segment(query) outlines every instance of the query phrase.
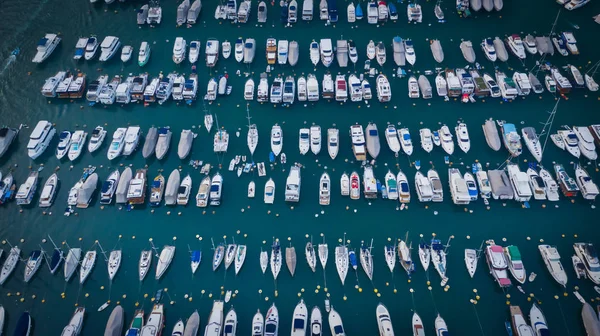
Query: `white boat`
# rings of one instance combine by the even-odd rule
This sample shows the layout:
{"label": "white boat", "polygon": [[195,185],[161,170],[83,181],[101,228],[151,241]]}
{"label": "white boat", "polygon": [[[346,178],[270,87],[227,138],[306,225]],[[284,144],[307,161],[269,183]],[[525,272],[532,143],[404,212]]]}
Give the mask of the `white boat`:
{"label": "white boat", "polygon": [[471,278],[473,278],[477,268],[478,258],[477,251],[473,249],[465,249],[464,253],[464,257],[467,270]]}
{"label": "white boat", "polygon": [[508,164],[506,168],[507,172],[513,191],[515,200],[521,202],[526,202],[530,200],[532,195],[532,192],[530,188],[528,175],[520,170],[517,164]]}
{"label": "white boat", "polygon": [[395,336],[394,332],[390,314],[387,308],[381,303],[378,303],[376,310],[376,314],[379,332],[379,336]]}
{"label": "white boat", "polygon": [[338,74],[337,76],[336,74],[335,85],[335,97],[336,101],[344,102],[347,101],[348,97],[348,86],[345,77],[346,76],[342,74]]}
{"label": "white boat", "polygon": [[545,185],[546,196],[549,201],[558,201],[559,199],[559,187],[557,183],[552,176],[546,169],[542,168],[539,171],[539,175],[542,179]]}
{"label": "white boat", "polygon": [[332,64],[334,56],[333,55],[333,50],[332,43],[331,39],[321,39],[320,42],[320,55],[322,64],[326,67],[328,67]]}
{"label": "white boat", "polygon": [[254,336],[264,336],[264,318],[262,314],[261,315],[260,310],[257,310],[257,311],[253,318],[252,323],[252,331],[251,335]]}
{"label": "white boat", "polygon": [[413,145],[408,128],[401,128],[398,132],[398,137],[400,141],[401,146],[404,153],[409,156],[413,153]]}
{"label": "white boat", "polygon": [[580,165],[578,164],[575,169],[575,180],[578,186],[582,196],[584,199],[594,201],[597,196],[598,196],[599,192],[598,186],[594,183],[587,171]]}
{"label": "white boat", "polygon": [[270,260],[270,265],[273,276],[275,280],[277,279],[278,275],[280,272],[282,264],[282,256],[281,249],[280,245],[278,241],[275,241],[272,246],[272,248]]}
{"label": "white boat", "polygon": [[324,99],[331,99],[335,97],[335,93],[334,82],[331,74],[330,73],[326,73],[323,77],[322,86],[322,94]]}
{"label": "white boat", "polygon": [[[390,102],[392,94],[390,84],[387,78],[384,74],[379,74],[376,81],[377,85],[376,87],[378,99],[381,102]],[[368,87],[368,96],[363,98],[366,100],[370,99],[370,87]],[[363,95],[365,95],[365,85],[362,85],[363,89]]]}
{"label": "white boat", "polygon": [[594,138],[588,127],[582,126],[574,126],[572,129],[573,133],[577,136],[578,141],[578,145],[580,149],[581,155],[582,155],[589,160],[594,161],[598,158],[594,142]]}
{"label": "white boat", "polygon": [[299,132],[299,146],[300,154],[304,155],[309,152],[310,146],[310,129],[306,128],[301,128]]}
{"label": "white boat", "polygon": [[45,120],[39,121],[34,129],[30,135],[27,145],[28,156],[34,160],[36,159],[45,151],[55,134],[56,130],[50,122]]}
{"label": "white boat", "polygon": [[107,36],[102,42],[100,46],[101,52],[99,59],[99,61],[103,62],[107,61],[113,57],[117,52],[121,46],[121,43],[118,37],[112,36]]}
{"label": "white boat", "polygon": [[363,92],[360,79],[355,75],[351,73],[348,80],[348,84],[350,92],[350,97],[352,102],[359,102],[363,100]]}
{"label": "white boat", "polygon": [[386,141],[391,151],[398,155],[399,151],[400,151],[401,147],[400,143],[398,139],[398,133],[394,125],[393,124],[389,124],[386,129],[385,134]]}
{"label": "white boat", "polygon": [[434,144],[433,141],[433,136],[431,130],[428,128],[423,128],[419,130],[421,146],[427,153],[430,153],[433,149]]}
{"label": "white boat", "polygon": [[244,41],[243,62],[246,64],[250,64],[252,63],[255,56],[256,47],[256,43],[254,38],[249,38]]}
{"label": "white boat", "polygon": [[162,250],[160,254],[159,258],[157,262],[156,274],[155,279],[158,280],[162,277],[169,267],[172,261],[175,254],[175,246],[165,245]]}
{"label": "white boat", "polygon": [[314,40],[310,43],[309,52],[309,54],[311,62],[315,66],[319,63],[320,59],[320,50],[319,43]]}
{"label": "white boat", "polygon": [[249,125],[249,128],[247,136],[247,143],[251,156],[255,151],[258,144],[258,131],[256,125],[257,124],[253,124]]}
{"label": "white boat", "polygon": [[571,130],[558,130],[557,133],[562,139],[564,143],[566,151],[572,155],[576,158],[579,158],[581,154],[581,150],[579,144],[579,140],[575,133]]}
{"label": "white boat", "polygon": [[215,39],[208,39],[206,43],[205,51],[206,57],[206,66],[210,68],[211,68],[215,66],[218,60],[219,52],[219,41]]}
{"label": "white boat", "polygon": [[265,331],[264,336],[278,336],[279,318],[278,310],[274,303],[272,305],[267,312],[266,317],[265,323],[264,330]]}
{"label": "white boat", "polygon": [[115,250],[110,252],[108,263],[108,268],[109,280],[113,280],[120,267],[121,263],[122,251],[120,250]]}
{"label": "white boat", "polygon": [[336,247],[335,252],[335,262],[337,271],[341,281],[343,286],[344,285],[348,270],[349,261],[348,256],[348,249],[346,245],[341,245]]}
{"label": "white boat", "polygon": [[207,176],[202,181],[199,187],[196,197],[196,206],[199,207],[205,207],[208,205],[210,189],[211,185],[211,178]]}
{"label": "white boat", "polygon": [[469,204],[471,200],[471,196],[469,192],[468,186],[463,176],[457,168],[449,168],[448,170],[449,182],[450,190],[454,204],[459,205],[465,205]]}
{"label": "white boat", "polygon": [[295,307],[292,320],[291,336],[306,336],[306,331],[308,327],[308,313],[307,308],[302,298],[299,303]]}
{"label": "white boat", "polygon": [[322,205],[329,205],[330,203],[331,189],[331,181],[328,174],[325,171],[321,176],[319,184],[319,204]]}
{"label": "white boat", "polygon": [[452,155],[454,151],[454,147],[453,136],[450,132],[448,126],[444,125],[440,128],[439,133],[441,141],[441,145],[444,150],[448,155]]}
{"label": "white boat", "polygon": [[289,41],[285,40],[279,40],[277,46],[277,58],[278,64],[282,65],[287,64],[288,60],[288,55]]}
{"label": "white boat", "polygon": [[415,175],[415,189],[417,193],[418,198],[420,202],[429,202],[433,200],[433,191],[431,181],[426,177],[418,170]]}
{"label": "white boat", "polygon": [[548,270],[556,282],[566,288],[567,280],[568,280],[567,275],[562,265],[560,260],[560,256],[556,247],[542,244],[537,246],[541,254],[543,260]]}
{"label": "white boat", "polygon": [[81,249],[79,248],[70,248],[66,258],[65,260],[64,269],[64,277],[66,282],[68,282],[78,266],[79,266],[79,261],[81,257]]}
{"label": "white boat", "polygon": [[436,170],[432,169],[430,169],[427,173],[427,177],[431,186],[433,194],[432,197],[432,201],[435,202],[442,202],[443,200],[443,188],[439,175]]}
{"label": "white boat", "polygon": [[36,49],[36,53],[32,61],[34,63],[41,63],[45,61],[54,51],[62,39],[56,34],[49,33],[51,34],[46,34],[38,43]]}
{"label": "white boat", "polygon": [[95,265],[97,255],[97,251],[93,250],[87,251],[81,263],[80,276],[80,284],[84,284],[84,283],[87,279],[91,273]]}
{"label": "white boat", "polygon": [[525,59],[526,57],[525,47],[523,41],[519,35],[517,34],[512,34],[506,38],[506,43],[510,50],[514,55],[520,59]]}
{"label": "white boat", "polygon": [[534,127],[525,127],[521,129],[523,139],[528,149],[534,158],[539,162],[541,162],[542,156],[542,150],[538,135],[536,133]]}
{"label": "white boat", "polygon": [[121,53],[121,60],[123,63],[127,63],[131,58],[134,50],[132,46],[128,45],[127,45],[123,47]]}
{"label": "white boat", "polygon": [[62,131],[59,135],[59,142],[55,151],[55,155],[58,160],[61,160],[68,152],[70,148],[72,133],[68,131]]}
{"label": "white boat", "polygon": [[367,7],[367,20],[369,24],[377,24],[379,19],[378,8],[377,3],[374,1],[369,1]]}
{"label": "white boat", "polygon": [[366,128],[366,144],[367,150],[370,156],[374,159],[376,159],[380,152],[380,140],[378,131],[377,127],[375,123],[370,122]]}
{"label": "white boat", "polygon": [[313,153],[313,154],[318,155],[321,149],[321,130],[320,126],[316,125],[312,125],[310,129],[310,148]]}
{"label": "white boat", "polygon": [[420,92],[418,84],[418,82],[415,76],[411,76],[408,81],[408,94],[409,98],[411,98],[416,99],[420,97]]}
{"label": "white boat", "polygon": [[127,131],[127,128],[118,128],[113,134],[113,138],[108,150],[107,154],[108,160],[112,160],[121,155],[125,146],[125,135]]}
{"label": "white boat", "polygon": [[257,12],[257,21],[260,23],[265,23],[267,19],[267,6],[265,2],[264,1],[260,1],[258,5]]}
{"label": "white boat", "polygon": [[300,197],[301,183],[301,175],[300,168],[296,166],[291,166],[289,174],[286,180],[285,201],[288,202],[299,202]]}
{"label": "white boat", "polygon": [[[234,45],[234,56],[235,60],[239,63],[243,61],[244,59],[244,41],[242,37],[238,37]],[[229,55],[231,52],[231,47],[229,44]]]}
{"label": "white boat", "polygon": [[209,196],[210,205],[213,206],[219,206],[221,202],[222,189],[223,179],[221,175],[222,174],[216,173],[213,177],[211,181],[210,191]]}
{"label": "white boat", "polygon": [[[304,76],[300,76],[297,81],[297,91],[298,101],[304,102],[308,99],[308,95],[307,82],[305,77]],[[318,93],[318,88],[317,91]]]}
{"label": "white boat", "polygon": [[579,259],[585,271],[584,275],[592,281],[596,285],[600,284],[600,272],[599,270],[600,264],[596,250],[592,243],[574,243],[573,246],[576,255]]}
{"label": "white boat", "polygon": [[315,251],[314,246],[311,242],[307,242],[306,246],[305,247],[305,255],[307,262],[313,273],[316,271],[316,267],[317,259]]}
{"label": "white boat", "polygon": [[398,186],[399,195],[399,199],[400,203],[409,203],[410,201],[410,187],[406,175],[400,170],[397,175],[396,177]]}
{"label": "white boat", "polygon": [[333,161],[336,157],[338,153],[339,147],[339,130],[336,128],[329,128],[327,134],[327,139],[328,153]]}
{"label": "white boat", "polygon": [[[85,311],[85,307],[77,307],[70,320],[67,326],[64,327],[61,336],[75,336],[79,335],[83,326]],[[0,330],[2,330],[3,323],[0,323]]]}
{"label": "white boat", "polygon": [[502,288],[511,287],[511,282],[508,277],[508,273],[507,271],[508,265],[504,251],[502,247],[498,245],[493,244],[487,246],[485,250],[486,259],[490,272],[500,287]]}
{"label": "white boat", "polygon": [[465,123],[460,123],[455,127],[455,131],[457,138],[457,142],[460,149],[465,153],[469,152],[470,146],[470,140],[468,131],[467,126]]}
{"label": "white boat", "polygon": [[37,189],[38,179],[39,174],[37,170],[35,170],[30,172],[25,182],[20,185],[15,196],[15,198],[17,205],[29,205],[32,201]]}
{"label": "white boat", "polygon": [[294,77],[292,76],[287,76],[283,84],[282,97],[282,102],[288,104],[293,104],[295,99],[295,90],[296,90]]}
{"label": "white boat", "polygon": [[87,42],[85,48],[85,52],[84,56],[85,60],[90,60],[94,58],[97,52],[99,45],[97,37],[93,36],[91,36],[91,37],[87,39]]}
{"label": "white boat", "polygon": [[431,261],[431,251],[430,246],[422,242],[423,243],[419,243],[419,258],[424,270],[427,271]]}
{"label": "white boat", "polygon": [[282,150],[283,143],[283,139],[282,128],[277,124],[276,124],[272,127],[271,134],[271,150],[275,156],[279,156]]}
{"label": "white boat", "polygon": [[82,130],[77,130],[72,134],[68,153],[68,157],[70,161],[76,160],[81,154],[85,145],[88,133]]}
{"label": "white boat", "polygon": [[413,43],[411,39],[406,39],[404,41],[405,53],[406,61],[413,66],[416,61],[416,56]]}
{"label": "white boat", "polygon": [[546,200],[546,186],[544,180],[539,175],[536,170],[531,167],[527,168],[527,175],[529,179],[529,185],[532,191],[534,199],[539,200]]}
{"label": "white boat", "polygon": [[333,309],[333,307],[331,307],[331,309],[329,313],[328,321],[330,326],[331,335],[334,336],[344,336],[346,335],[345,331],[341,317],[338,312]]}
{"label": "white boat", "polygon": [[[40,208],[50,207],[54,202],[59,181],[58,177],[55,172],[47,179],[44,185],[40,194],[39,205]],[[1,178],[1,173],[0,176]]]}
{"label": "white boat", "polygon": [[446,324],[443,318],[438,314],[435,320],[435,325],[436,335],[442,336],[449,335],[449,332]]}
{"label": "white boat", "polygon": [[11,275],[20,259],[20,253],[21,251],[19,247],[11,247],[9,254],[6,258],[3,265],[0,274],[0,285],[3,285],[9,276]]}
{"label": "white boat", "polygon": [[266,183],[265,185],[264,194],[264,203],[267,204],[272,204],[274,203],[275,191],[275,183],[271,177]]}

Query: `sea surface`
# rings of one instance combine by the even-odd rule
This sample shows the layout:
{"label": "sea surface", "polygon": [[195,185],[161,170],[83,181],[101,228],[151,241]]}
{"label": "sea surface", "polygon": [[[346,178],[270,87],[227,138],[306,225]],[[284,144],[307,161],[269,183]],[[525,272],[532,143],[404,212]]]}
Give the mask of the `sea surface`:
{"label": "sea surface", "polygon": [[[61,186],[54,206],[45,211],[35,206],[20,208],[13,203],[0,208],[0,238],[5,258],[12,244],[21,247],[23,259],[34,249],[52,250],[48,235],[61,245],[109,252],[117,247],[124,251],[122,266],[113,283],[109,283],[105,258],[100,252],[96,266],[86,283],[80,287],[76,276],[66,284],[61,271],[52,277],[45,264],[28,285],[22,281],[25,263],[20,262],[10,279],[0,288],[0,302],[8,312],[4,331],[11,334],[22,311],[30,311],[34,320],[34,335],[59,334],[77,305],[87,307],[83,335],[99,335],[115,303],[123,305],[128,325],[136,308],[151,312],[154,292],[163,287],[167,335],[176,323],[198,310],[203,331],[214,299],[223,298],[227,289],[237,293],[226,307],[234,306],[238,315],[238,335],[250,335],[252,317],[258,308],[264,314],[273,302],[279,307],[281,335],[291,328],[293,309],[302,296],[308,307],[323,306],[326,295],[341,315],[348,335],[377,335],[376,306],[380,301],[389,308],[397,336],[411,334],[411,313],[416,310],[422,318],[428,335],[434,334],[434,320],[438,313],[445,319],[452,335],[505,335],[504,322],[509,319],[508,304],[517,304],[527,316],[532,303],[537,300],[554,335],[584,335],[579,302],[572,293],[576,287],[589,302],[597,296],[590,281],[577,281],[571,265],[572,243],[582,241],[599,244],[598,210],[580,197],[555,203],[532,201],[529,210],[514,201],[492,201],[488,209],[481,200],[465,207],[451,204],[443,151],[437,147],[430,155],[418,147],[418,128],[438,129],[441,123],[453,127],[460,119],[469,125],[471,148],[467,155],[456,149],[450,161],[463,172],[476,160],[494,169],[509,157],[505,149],[495,153],[486,144],[480,125],[489,117],[515,123],[517,127],[532,126],[540,132],[557,100],[549,92],[508,103],[494,98],[468,105],[455,101],[408,99],[406,78],[396,78],[390,46],[393,37],[413,38],[417,56],[416,66],[404,68],[412,74],[438,67],[431,54],[428,39],[440,39],[446,56],[441,68],[466,66],[458,45],[462,39],[472,39],[479,63],[493,73],[493,64],[486,60],[478,45],[484,37],[550,33],[560,6],[551,0],[505,1],[502,12],[480,12],[465,20],[456,16],[451,0],[442,3],[448,22],[439,24],[433,14],[434,2],[421,2],[424,13],[423,23],[416,25],[406,23],[405,4],[397,4],[401,20],[376,27],[363,22],[346,24],[346,2],[337,0],[341,22],[327,26],[317,19],[285,28],[279,21],[279,5],[269,6],[268,23],[256,25],[256,1],[248,24],[237,25],[213,19],[216,1],[206,1],[197,26],[176,28],[176,1],[163,1],[163,23],[155,28],[136,26],[136,11],[144,2],[90,4],[86,1],[7,0],[0,2],[0,124],[16,127],[25,124],[14,147],[0,160],[0,171],[5,174],[11,169],[18,184],[25,180],[30,169],[41,168],[39,190],[48,176],[57,168]],[[243,89],[246,71],[257,82],[266,65],[265,42],[268,37],[299,41],[301,58],[296,68],[276,66],[270,76],[314,73],[307,47],[313,38],[354,39],[360,51],[357,67],[340,70],[335,62],[329,71],[361,73],[369,39],[386,42],[389,58],[382,70],[390,79],[393,95],[390,104],[319,102],[312,104],[296,103],[288,108],[252,102],[248,105],[252,122],[258,125],[260,139],[254,162],[268,162],[270,126],[278,122],[283,128],[287,164],[267,167],[268,177],[258,177],[256,172],[238,177],[226,168],[234,155],[250,155],[245,141],[247,120]],[[191,106],[169,102],[161,106],[88,106],[87,101],[48,100],[38,93],[45,79],[60,70],[82,70],[92,79],[105,72],[110,75],[149,72],[151,76],[174,71],[190,74],[190,64],[186,61],[177,67],[171,60],[173,42],[179,36],[204,43],[210,37],[234,42],[238,36],[257,39],[256,61],[248,67],[222,58],[211,72],[204,66],[202,54],[198,69],[202,96],[210,77],[228,72],[233,93],[206,107],[231,134],[228,154],[217,157],[212,151],[213,136],[202,127],[204,110],[200,100]],[[79,209],[70,217],[63,216],[68,191],[88,165],[96,165],[101,182],[117,167],[148,168],[149,179],[181,167],[182,177],[189,173],[194,179],[194,196],[202,176],[175,153],[181,129],[192,129],[197,134],[190,158],[212,164],[224,177],[222,206],[203,210],[194,206],[151,209],[142,205],[129,212],[116,205],[101,207],[96,197],[89,209]],[[443,204],[420,204],[413,189],[412,203],[401,212],[398,203],[384,199],[351,201],[339,195],[339,176],[344,172],[360,171],[360,163],[354,162],[348,132],[350,124],[376,122],[381,134],[388,123],[409,127],[416,146],[414,155],[395,158],[382,140],[382,149],[374,170],[381,181],[388,169],[405,171],[413,188],[414,161],[420,159],[423,171],[433,166],[439,171],[446,190]],[[143,160],[141,153],[109,162],[106,157],[108,139],[94,155],[86,152],[74,164],[54,157],[57,136],[43,156],[32,162],[26,154],[26,143],[33,126],[42,118],[54,122],[58,131],[84,129],[90,133],[97,124],[105,126],[109,139],[116,128],[139,124],[145,131],[151,126],[170,126],[175,133],[166,160]],[[486,238],[503,245],[514,244],[520,248],[527,271],[539,274],[535,282],[523,285],[527,296],[512,288],[503,293],[494,282],[482,256],[475,278],[469,278],[464,265],[464,248],[478,248]],[[383,255],[385,245],[407,235],[414,247],[434,234],[445,243],[452,236],[448,259],[448,287],[444,290],[432,266],[426,274],[419,263],[410,282],[398,263],[392,276]],[[573,30],[582,54],[578,56],[553,56],[545,60],[560,66],[572,63],[584,70],[599,58],[597,28],[591,17],[600,12],[600,3],[593,2],[574,12],[561,11],[555,31]],[[120,36],[122,43],[134,45],[136,56],[141,41],[152,42],[152,56],[147,66],[141,70],[134,59],[124,66],[117,56],[108,62],[72,60],[76,39],[92,34]],[[576,90],[560,101],[551,132],[563,125],[587,125],[599,122],[599,96],[584,90]],[[359,250],[362,242],[373,246],[374,280],[369,281],[362,270],[350,271],[343,287],[334,266],[334,248],[344,236],[351,249]],[[325,145],[319,156],[298,153],[298,129],[315,123],[325,130],[335,124],[341,135],[340,153],[334,162],[328,157]],[[160,281],[154,280],[154,266],[143,284],[138,281],[137,265],[141,249],[150,248],[150,238],[157,248],[173,243],[178,250],[170,268]],[[263,276],[259,266],[259,251],[269,249],[273,239],[279,239],[283,247],[295,246],[299,261],[293,279],[284,265],[276,283],[269,271]],[[248,245],[247,261],[237,277],[232,270],[211,272],[212,240],[216,244],[224,241]],[[541,241],[557,246],[570,279],[566,291],[550,277],[536,248]],[[310,239],[316,244],[325,239],[329,246],[329,261],[324,275],[320,266],[313,274],[304,260],[304,246]],[[302,163],[302,190],[299,204],[283,204],[284,184],[291,163]],[[52,56],[40,66],[31,63],[37,42],[47,32],[61,33],[63,41]],[[554,162],[563,163],[572,174],[574,158],[548,141],[542,164],[551,169]],[[318,180],[324,170],[332,177],[333,194],[330,206],[318,206]],[[511,55],[508,63],[496,62],[497,67],[508,72],[532,68],[538,58],[529,56],[522,64]],[[270,207],[262,203],[263,185],[270,176],[276,181],[276,203]],[[202,249],[203,261],[194,277],[189,269],[189,249]],[[533,158],[526,149],[516,161],[524,171]],[[247,184],[253,179],[257,184],[256,199],[246,198]],[[594,162],[586,168],[598,183],[600,179]],[[112,300],[108,310],[95,312],[106,300]],[[319,81],[326,70],[321,64],[316,71]],[[11,52],[19,46],[21,53],[11,60]]]}

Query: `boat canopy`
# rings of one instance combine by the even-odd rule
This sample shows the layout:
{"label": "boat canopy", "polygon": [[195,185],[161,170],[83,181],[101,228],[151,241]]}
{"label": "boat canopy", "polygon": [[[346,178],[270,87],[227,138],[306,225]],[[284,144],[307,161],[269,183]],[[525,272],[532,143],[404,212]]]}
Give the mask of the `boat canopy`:
{"label": "boat canopy", "polygon": [[503,251],[502,247],[497,245],[494,245],[490,247],[491,251],[495,253],[503,253]]}
{"label": "boat canopy", "polygon": [[304,320],[300,319],[301,318],[297,318],[295,319],[293,324],[294,330],[300,330],[304,329]]}
{"label": "boat canopy", "polygon": [[519,250],[517,246],[509,246],[508,248],[510,256],[512,260],[521,260],[521,255]]}
{"label": "boat canopy", "polygon": [[191,252],[191,260],[194,261],[199,261],[200,259],[201,254],[199,250],[195,250]]}
{"label": "boat canopy", "polygon": [[38,46],[42,46],[46,45],[46,44],[48,40],[48,38],[44,37],[43,39],[42,37],[38,43]]}

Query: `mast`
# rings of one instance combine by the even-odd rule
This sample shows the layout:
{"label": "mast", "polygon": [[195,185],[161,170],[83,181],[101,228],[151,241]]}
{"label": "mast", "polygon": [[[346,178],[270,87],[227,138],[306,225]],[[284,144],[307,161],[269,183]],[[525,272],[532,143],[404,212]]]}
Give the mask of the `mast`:
{"label": "mast", "polygon": [[555,104],[553,109],[550,113],[548,117],[548,118],[544,124],[544,126],[539,136],[540,138],[545,135],[546,137],[543,144],[542,149],[542,156],[544,151],[549,137],[549,133],[552,127],[556,114],[558,105],[562,98],[558,97],[558,99]]}

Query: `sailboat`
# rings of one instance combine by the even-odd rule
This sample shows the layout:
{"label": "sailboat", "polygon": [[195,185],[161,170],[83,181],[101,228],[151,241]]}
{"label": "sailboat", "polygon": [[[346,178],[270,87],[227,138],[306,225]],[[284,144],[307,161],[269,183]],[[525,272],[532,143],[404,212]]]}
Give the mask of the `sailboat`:
{"label": "sailboat", "polygon": [[[337,271],[339,276],[343,286],[348,272],[349,258],[349,254],[348,249],[346,245],[338,245],[335,250],[335,260]],[[345,241],[345,236],[344,239]]]}
{"label": "sailboat", "polygon": [[307,242],[305,249],[305,253],[307,262],[312,271],[315,272],[316,270],[316,255],[314,247],[312,243],[313,242]]}
{"label": "sailboat", "polygon": [[327,265],[328,253],[328,246],[326,242],[325,244],[325,237],[323,237],[323,243],[318,245],[318,251],[319,259],[323,269],[325,269],[326,263]]}
{"label": "sailboat", "polygon": [[115,250],[110,252],[108,263],[108,268],[109,280],[113,280],[120,267],[121,264],[122,250]]}
{"label": "sailboat", "polygon": [[234,241],[234,243],[232,244],[228,244],[225,249],[225,258],[224,256],[225,262],[225,269],[227,270],[232,263],[234,262],[236,250],[237,250],[237,246]]}
{"label": "sailboat", "polygon": [[[400,263],[407,273],[410,279],[412,273],[414,270],[414,264],[412,260],[411,253],[412,248],[408,246],[404,240],[400,240],[398,246],[398,256]],[[406,241],[408,238],[408,231],[405,239]]]}
{"label": "sailboat", "polygon": [[285,254],[286,260],[286,264],[291,275],[293,277],[295,272],[296,264],[297,261],[296,256],[296,252],[294,247],[290,245],[290,247],[287,247],[286,250]]}
{"label": "sailboat", "polygon": [[[214,245],[214,241],[213,243],[213,251],[214,249],[213,258],[213,271],[216,271],[221,264],[224,258],[225,247],[221,244],[219,244],[215,249]],[[212,242],[212,237],[211,240]]]}
{"label": "sailboat", "polygon": [[86,281],[94,267],[97,255],[97,251],[95,250],[91,250],[87,252],[86,253],[81,263],[80,276],[80,284],[84,284],[85,280]]}
{"label": "sailboat", "polygon": [[265,274],[266,270],[268,267],[269,263],[269,259],[268,252],[266,251],[262,251],[262,249],[261,248],[260,259],[260,266],[263,274]]}
{"label": "sailboat", "polygon": [[277,279],[277,277],[281,269],[282,262],[281,249],[280,245],[278,240],[275,240],[272,246],[272,249],[270,263],[271,269],[274,279]]}
{"label": "sailboat", "polygon": [[431,239],[431,245],[430,249],[431,253],[431,258],[434,267],[440,276],[442,280],[442,285],[445,285],[448,279],[446,276],[446,253],[443,248],[444,248],[440,240],[436,239]]}
{"label": "sailboat", "polygon": [[360,255],[360,259],[361,265],[366,274],[368,278],[372,281],[373,275],[373,260],[371,252],[372,248],[372,242],[374,241],[371,241],[371,246],[367,248],[364,244],[361,244]]}
{"label": "sailboat", "polygon": [[386,262],[391,273],[392,272],[393,273],[395,267],[396,261],[396,250],[395,246],[391,245],[386,245],[384,248]]}
{"label": "sailboat", "polygon": [[245,261],[247,249],[246,245],[238,245],[237,247],[235,261],[235,274],[237,275],[241,269]]}
{"label": "sailboat", "polygon": [[422,265],[425,271],[427,272],[430,263],[431,257],[431,255],[430,246],[428,245],[423,241],[419,243],[419,258]]}

